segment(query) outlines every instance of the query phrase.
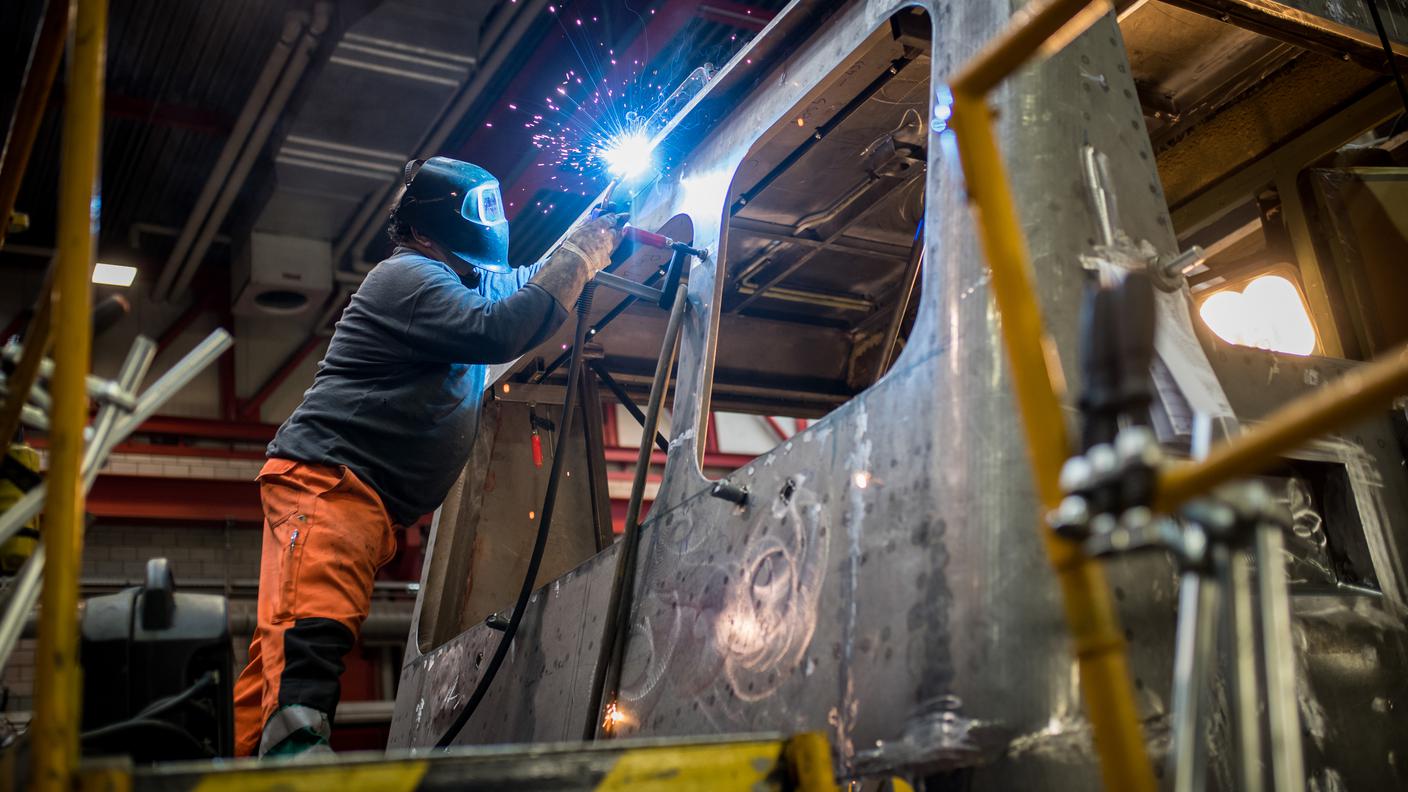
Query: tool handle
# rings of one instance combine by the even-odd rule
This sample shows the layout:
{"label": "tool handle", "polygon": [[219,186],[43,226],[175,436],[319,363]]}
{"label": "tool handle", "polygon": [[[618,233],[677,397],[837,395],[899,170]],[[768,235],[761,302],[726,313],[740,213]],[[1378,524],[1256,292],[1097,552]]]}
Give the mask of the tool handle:
{"label": "tool handle", "polygon": [[670,249],[674,245],[674,241],[660,234],[648,231],[629,225],[625,229],[626,238],[637,244],[659,249]]}

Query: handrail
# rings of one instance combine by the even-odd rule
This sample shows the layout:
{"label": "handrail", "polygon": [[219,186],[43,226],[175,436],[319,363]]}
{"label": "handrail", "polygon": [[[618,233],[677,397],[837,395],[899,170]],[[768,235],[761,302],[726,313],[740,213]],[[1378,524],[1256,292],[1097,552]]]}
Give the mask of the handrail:
{"label": "handrail", "polygon": [[1035,0],[951,80],[952,110],[948,123],[955,136],[969,200],[975,211],[980,239],[990,272],[992,293],[1002,317],[1001,326],[1043,516],[1036,523],[1061,589],[1066,619],[1073,643],[1085,702],[1106,789],[1127,792],[1153,792],[1156,786],[1134,699],[1123,634],[1118,623],[1102,568],[1073,542],[1058,536],[1045,525],[1044,514],[1056,508],[1062,498],[1058,475],[1070,452],[1061,398],[1063,381],[1054,344],[1045,331],[1028,255],[985,95],[1008,75],[1041,52],[1064,45],[1110,9],[1107,0]]}
{"label": "handrail", "polygon": [[[1062,497],[1058,474],[1070,451],[1062,409],[1063,379],[1054,345],[1045,331],[1028,255],[985,97],[990,90],[1033,57],[1060,49],[1110,10],[1109,0],[1035,0],[1014,18],[1011,24],[960,70],[949,86],[953,98],[948,126],[953,131],[990,274],[994,299],[1003,317],[1002,330],[1043,513],[1056,508]],[[1147,791],[1156,788],[1135,705],[1125,649],[1102,572],[1073,541],[1062,539],[1047,528],[1044,517],[1038,522],[1048,556],[1061,584],[1067,620],[1075,646],[1083,690],[1106,789]],[[1201,461],[1171,465],[1159,472],[1155,508],[1166,513],[1191,498],[1235,478],[1256,473],[1284,453],[1314,437],[1363,419],[1408,390],[1408,348],[1408,344],[1385,357],[1285,406],[1252,429],[1218,447]]]}
{"label": "handrail", "polygon": [[1171,465],[1160,472],[1156,488],[1155,508],[1167,514],[1189,499],[1233,479],[1261,472],[1283,455],[1313,438],[1370,416],[1374,411],[1384,409],[1395,397],[1408,392],[1408,343],[1364,367],[1348,371],[1334,381],[1283,406],[1266,419],[1240,435],[1216,447],[1202,460]]}
{"label": "handrail", "polygon": [[38,656],[44,660],[38,664],[31,763],[32,790],[71,790],[77,767],[79,746],[80,680],[77,613],[83,524],[83,494],[80,477],[87,409],[86,377],[91,363],[91,270],[93,262],[93,233],[100,205],[96,190],[103,106],[104,52],[107,27],[107,0],[78,0],[69,59],[68,97],[64,113],[63,154],[58,210],[58,250],[54,284],[53,332],[55,351],[52,423],[46,514],[43,529],[48,562],[43,584]]}

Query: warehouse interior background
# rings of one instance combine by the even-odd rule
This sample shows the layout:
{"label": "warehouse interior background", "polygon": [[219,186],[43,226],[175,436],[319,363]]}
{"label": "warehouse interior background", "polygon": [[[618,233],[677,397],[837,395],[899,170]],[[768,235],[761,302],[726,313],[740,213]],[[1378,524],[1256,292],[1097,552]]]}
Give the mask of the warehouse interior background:
{"label": "warehouse interior background", "polygon": [[[700,62],[724,63],[763,27],[783,2],[676,1],[628,8],[602,3],[595,19],[549,13],[547,3],[309,2],[262,0],[207,5],[176,0],[117,2],[112,5],[103,154],[104,208],[98,260],[137,269],[131,286],[100,286],[98,297],[119,292],[132,302],[131,312],[94,344],[94,372],[111,376],[136,334],[158,340],[155,378],[215,327],[229,328],[236,346],[113,454],[87,501],[91,519],[84,556],[84,594],[112,591],[139,582],[148,557],[170,557],[183,587],[228,593],[232,597],[237,665],[247,649],[258,576],[261,509],[255,479],[272,433],[302,398],[341,310],[364,272],[390,249],[383,212],[368,209],[392,191],[410,151],[423,137],[438,135],[447,154],[481,163],[504,182],[515,263],[537,259],[587,204],[586,181],[564,193],[554,151],[533,145],[524,125],[570,72],[582,70],[575,46],[602,51],[605,78],[647,98],[683,78]],[[417,581],[425,521],[407,534],[400,557],[384,570],[364,646],[349,659],[343,700],[372,703],[341,722],[367,722],[369,736],[341,729],[339,747],[382,745]],[[0,248],[0,317],[7,338],[27,320],[53,251],[63,80],[48,108],[19,199],[31,225]],[[796,419],[720,414],[711,467],[731,470],[796,430]],[[10,118],[44,3],[17,1],[0,9],[4,57],[0,117]],[[312,245],[298,288],[269,289],[237,262],[260,244]],[[606,411],[614,506],[622,514],[640,429],[622,408]],[[22,720],[29,711],[34,674],[32,638],[26,638],[3,673],[4,712]],[[281,292],[261,305],[254,297],[267,291]]]}
{"label": "warehouse interior background", "polygon": [[[726,65],[789,4],[784,0],[705,0],[445,2],[434,0],[231,0],[112,0],[102,138],[102,221],[96,256],[104,275],[95,296],[124,295],[131,311],[94,339],[93,373],[111,378],[138,334],[157,340],[154,378],[218,326],[234,335],[234,347],[114,451],[88,497],[81,594],[105,594],[140,583],[148,557],[170,558],[181,588],[228,595],[236,666],[242,664],[254,618],[262,513],[256,476],[268,441],[308,388],[339,315],[367,271],[390,251],[384,210],[412,153],[428,148],[483,165],[501,179],[512,230],[511,260],[520,264],[542,257],[597,196],[607,178],[583,166],[571,140],[619,113],[617,101],[576,92],[584,76],[645,107],[659,101],[701,65]],[[1309,212],[1326,224],[1346,222],[1334,204],[1335,169],[1408,168],[1408,117],[1396,111],[1317,161],[1325,170],[1287,174],[1268,153],[1332,139],[1337,128],[1398,101],[1387,75],[1359,51],[1341,57],[1238,26],[1180,2],[1137,0],[1115,4],[1142,119],[1161,182],[1148,189],[1170,207],[1180,246],[1201,245],[1207,258],[1187,277],[1201,329],[1222,341],[1296,356],[1322,355],[1366,362],[1408,339],[1408,268],[1403,268],[1404,215],[1365,209],[1362,227],[1315,239],[1295,235],[1286,212]],[[755,262],[730,284],[737,327],[724,335],[700,467],[715,479],[745,466],[876,382],[890,362],[868,345],[841,346],[883,330],[923,208],[922,176],[887,181],[890,223],[858,228],[791,281],[769,257],[782,242],[784,207],[766,204],[733,220],[730,254]],[[399,537],[398,556],[379,574],[370,618],[346,666],[334,749],[380,749],[386,745],[431,522],[428,514]],[[44,116],[16,206],[28,221],[0,246],[0,340],[24,330],[55,252],[64,83],[60,76]],[[11,118],[45,2],[13,0],[0,8],[0,118]],[[621,531],[641,429],[624,406],[601,404],[612,520]],[[24,728],[33,703],[36,656],[31,629],[0,674],[0,731]],[[1328,297],[1297,260],[1346,256],[1333,242],[1359,231],[1384,243],[1353,252],[1374,264]],[[906,75],[888,88],[872,125],[899,130],[929,107],[928,80]],[[758,329],[780,325],[797,337],[768,392],[747,390]],[[1210,221],[1199,210],[1218,176],[1246,167],[1247,200]],[[853,282],[850,256],[889,262],[870,282]],[[1374,185],[1374,202],[1408,202],[1407,180]],[[622,379],[642,398],[650,369],[630,360]],[[661,479],[666,454],[656,452],[645,492],[648,506]],[[812,188],[805,173],[779,185],[790,201]],[[901,347],[918,310],[894,317]],[[835,352],[844,365],[824,370],[812,357]],[[847,146],[875,136],[863,127],[848,130]],[[850,172],[837,160],[830,179],[863,178]],[[749,297],[774,276],[768,299]],[[1092,75],[1085,90],[1111,90]]]}

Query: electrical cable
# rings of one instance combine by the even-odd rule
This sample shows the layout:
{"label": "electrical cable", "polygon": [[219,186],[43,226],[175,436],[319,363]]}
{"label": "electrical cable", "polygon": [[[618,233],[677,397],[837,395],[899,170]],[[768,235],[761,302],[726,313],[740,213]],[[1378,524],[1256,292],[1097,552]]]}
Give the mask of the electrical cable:
{"label": "electrical cable", "polygon": [[180,727],[161,721],[152,720],[153,716],[161,714],[187,701],[206,687],[214,683],[217,678],[216,671],[208,671],[183,691],[170,697],[159,699],[129,718],[88,731],[81,734],[83,740],[97,739],[137,725],[147,726],[153,723],[162,723],[175,729]]}
{"label": "electrical cable", "polygon": [[130,720],[136,720],[148,718],[164,713],[187,701],[205,688],[212,685],[217,681],[218,673],[212,670],[205,673],[184,691],[173,696],[157,700],[133,716]]}
{"label": "electrical cable", "polygon": [[508,623],[489,663],[485,668],[472,694],[451,725],[436,743],[437,748],[448,749],[479,706],[503,663],[526,611],[545,550],[566,452],[566,444],[570,435],[583,363],[590,310],[595,284],[589,281],[576,302],[577,319],[562,415],[562,430],[558,435],[546,488],[537,535],[521,589]]}
{"label": "electrical cable", "polygon": [[1394,126],[1397,127],[1404,117],[1408,117],[1408,89],[1398,64],[1396,55],[1393,49],[1378,8],[1376,0],[1365,0],[1379,37],[1391,73],[1404,106],[1405,115],[1400,117],[1399,122],[1395,122]]}
{"label": "electrical cable", "polygon": [[93,742],[136,729],[147,729],[162,732],[167,735],[180,737],[186,744],[201,755],[207,758],[213,756],[211,750],[186,730],[167,721],[151,719],[129,719],[82,733],[81,742]]}

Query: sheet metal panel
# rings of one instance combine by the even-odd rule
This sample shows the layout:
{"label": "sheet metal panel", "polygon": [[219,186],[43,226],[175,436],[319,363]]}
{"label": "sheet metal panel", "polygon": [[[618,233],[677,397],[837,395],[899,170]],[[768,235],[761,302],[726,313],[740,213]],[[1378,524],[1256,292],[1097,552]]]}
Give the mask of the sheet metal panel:
{"label": "sheet metal panel", "polygon": [[[661,735],[820,729],[830,733],[842,772],[926,763],[928,770],[965,767],[970,789],[1088,789],[1099,784],[1055,585],[1034,533],[1036,506],[985,273],[954,152],[945,136],[934,135],[927,189],[927,256],[920,313],[905,351],[881,382],[728,478],[751,490],[746,508],[711,498],[696,461],[712,371],[714,322],[722,282],[711,259],[693,269],[674,411],[672,453],[644,541],[621,691],[629,735]],[[1078,257],[1092,246],[1096,225],[1080,179],[1080,145],[1089,142],[1109,157],[1124,231],[1166,253],[1176,246],[1118,30],[1111,16],[1041,67],[1028,68],[993,95],[1046,314],[1068,373],[1073,373],[1077,309],[1086,274]],[[578,733],[614,557],[609,549],[540,592],[508,664],[462,742],[562,739]],[[637,211],[645,227],[685,210],[695,219],[695,243],[718,252],[729,177],[761,134],[798,103],[895,9],[896,2],[852,3],[829,17],[710,130],[674,182],[660,183]],[[1302,715],[1322,714],[1323,753],[1311,759],[1318,779],[1371,778],[1382,789],[1400,781],[1395,766],[1358,760],[1352,704],[1332,697],[1349,690],[1361,699],[1407,669],[1397,594],[1357,621],[1302,617],[1307,678]],[[1111,562],[1109,575],[1130,645],[1136,688],[1156,760],[1165,749],[1176,589],[1173,564],[1159,555]],[[476,627],[428,653],[408,652],[392,734],[393,748],[431,745],[475,681],[474,658],[491,650],[499,634]],[[1007,19],[1006,3],[941,5],[935,13],[934,86]],[[1263,405],[1284,394],[1250,385],[1233,403]],[[1357,675],[1331,671],[1336,653],[1350,650],[1362,659]],[[812,3],[799,3],[773,24],[797,26],[797,15],[823,16]],[[1388,563],[1402,563],[1398,546],[1381,542]],[[1255,384],[1265,370],[1226,376]],[[1220,778],[1226,778],[1224,758],[1213,757]],[[1374,465],[1390,465],[1390,449]]]}

